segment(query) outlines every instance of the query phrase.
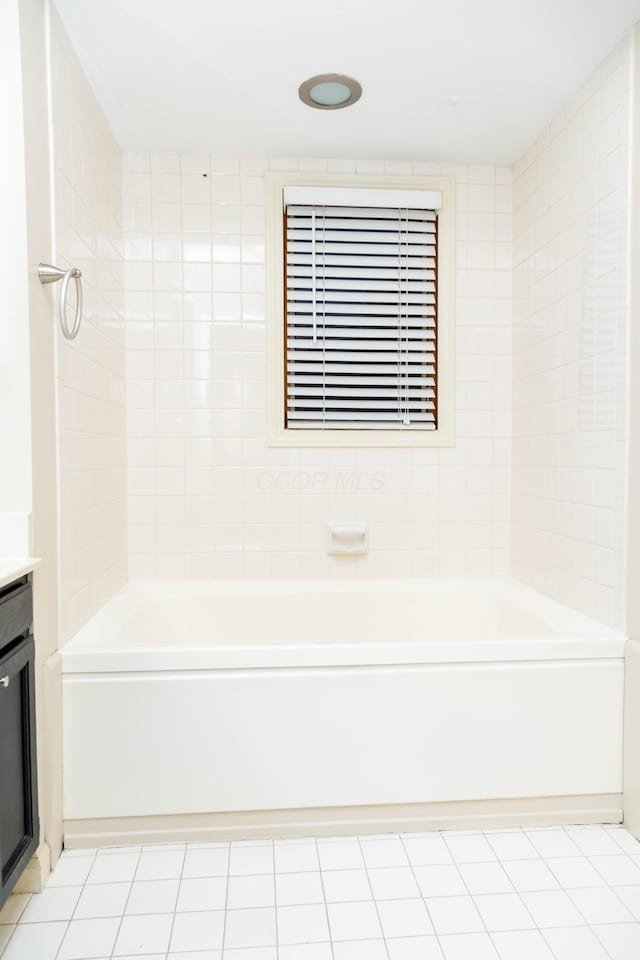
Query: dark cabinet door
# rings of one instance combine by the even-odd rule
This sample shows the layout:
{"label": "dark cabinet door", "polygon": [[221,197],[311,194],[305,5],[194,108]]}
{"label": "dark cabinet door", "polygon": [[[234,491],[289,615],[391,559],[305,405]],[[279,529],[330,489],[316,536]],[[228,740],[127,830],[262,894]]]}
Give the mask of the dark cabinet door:
{"label": "dark cabinet door", "polygon": [[5,647],[0,655],[0,907],[7,898],[38,845],[38,826],[36,780],[34,678],[34,638],[27,634]]}

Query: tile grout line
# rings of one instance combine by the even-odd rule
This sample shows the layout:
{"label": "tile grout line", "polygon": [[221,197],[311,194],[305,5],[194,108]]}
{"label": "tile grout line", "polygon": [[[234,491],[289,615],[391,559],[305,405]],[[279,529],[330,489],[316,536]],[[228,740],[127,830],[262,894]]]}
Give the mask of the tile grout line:
{"label": "tile grout line", "polygon": [[221,944],[220,953],[222,958],[224,954],[226,933],[226,927],[228,904],[230,873],[231,841],[227,846],[227,864],[226,871],[225,894],[222,940]]}
{"label": "tile grout line", "polygon": [[316,857],[320,879],[321,888],[322,888],[323,901],[327,923],[327,927],[329,936],[329,941],[331,957],[335,960],[335,956],[333,939],[326,896],[322,867],[320,860],[320,856],[317,836],[314,840],[315,845]]}
{"label": "tile grout line", "polygon": [[144,851],[144,845],[141,845],[137,860],[130,883],[129,891],[127,895],[118,926],[111,951],[109,956],[112,958],[116,949],[117,943],[126,913],[126,909],[129,902],[142,856]]}
{"label": "tile grout line", "polygon": [[[165,959],[168,958],[171,948],[171,942],[176,919],[177,909],[183,877],[186,858],[189,846],[185,843],[180,872],[179,880],[174,901],[174,905],[167,944]],[[127,904],[125,904],[125,913],[126,909]],[[133,882],[132,884],[132,891],[133,889]]]}
{"label": "tile grout line", "polygon": [[389,959],[390,956],[386,936],[378,907],[378,903],[375,896],[369,873],[369,869],[364,851],[362,847],[362,839],[359,835],[357,839],[364,865],[364,869],[371,894],[372,899],[377,915],[386,954]]}
{"label": "tile grout line", "polygon": [[[275,932],[275,940],[276,960],[279,956],[279,950],[280,946],[279,939],[278,916],[278,907],[276,885],[275,854],[275,841],[272,839],[272,858],[273,880],[274,904]],[[243,563],[244,561],[244,553],[243,555]]]}
{"label": "tile grout line", "polygon": [[[405,838],[404,834],[400,834],[399,838],[408,861],[410,869],[418,890],[421,899],[424,904],[427,915],[437,942],[438,948],[443,956],[444,958],[444,952],[442,949],[439,936],[436,930],[429,907],[424,896],[415,872],[415,866],[412,862],[405,844],[405,839],[410,839],[409,837]],[[436,832],[435,836],[440,836],[440,834]]]}

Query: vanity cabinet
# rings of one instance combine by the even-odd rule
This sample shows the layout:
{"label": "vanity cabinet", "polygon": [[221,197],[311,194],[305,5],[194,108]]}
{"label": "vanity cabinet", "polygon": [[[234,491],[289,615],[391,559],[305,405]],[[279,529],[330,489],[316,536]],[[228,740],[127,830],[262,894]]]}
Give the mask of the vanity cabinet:
{"label": "vanity cabinet", "polygon": [[0,908],[10,894],[38,845],[38,833],[35,731],[34,639],[32,632],[32,586],[26,577],[0,589]]}

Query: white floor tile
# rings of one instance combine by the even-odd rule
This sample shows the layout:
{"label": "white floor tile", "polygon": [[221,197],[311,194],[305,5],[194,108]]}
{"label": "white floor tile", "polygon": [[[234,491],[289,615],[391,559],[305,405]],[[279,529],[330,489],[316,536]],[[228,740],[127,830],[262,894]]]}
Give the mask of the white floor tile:
{"label": "white floor tile", "polygon": [[329,940],[329,932],[326,908],[323,902],[322,904],[294,906],[283,906],[277,908],[277,931],[278,943],[286,945],[325,942]]}
{"label": "white floor tile", "polygon": [[378,900],[403,899],[419,897],[420,893],[411,867],[386,867],[377,869],[368,869],[369,880],[373,891],[374,898]]}
{"label": "white floor tile", "polygon": [[[281,945],[278,949],[278,960],[333,960],[331,945],[328,942],[319,944],[300,944],[291,946]],[[225,960],[229,960],[229,952],[226,953]],[[249,955],[246,960],[254,960]],[[232,956],[230,960],[235,960]]]}
{"label": "white floor tile", "polygon": [[227,848],[187,848],[182,874],[186,878],[215,877],[226,876],[228,871],[229,852]]}
{"label": "white floor tile", "polygon": [[[565,828],[567,833],[583,855],[587,856],[608,855],[616,855],[619,851],[619,847],[611,835],[602,826],[570,826]],[[640,846],[636,852],[640,853]]]}
{"label": "white floor tile", "polygon": [[[492,938],[501,960],[554,960],[553,954],[539,931],[535,930],[524,930],[521,931],[497,932],[492,934]],[[579,954],[573,960],[580,960]]]}
{"label": "white floor tile", "polygon": [[212,950],[218,950],[222,947],[224,924],[224,911],[179,913],[175,916],[170,945],[170,952],[181,952]]}
{"label": "white floor tile", "polygon": [[317,850],[315,842],[309,842],[297,844],[280,844],[276,841],[275,848],[275,869],[277,873],[302,872],[316,871],[319,867]]}
{"label": "white floor tile", "polygon": [[[101,855],[113,855],[134,854],[139,857],[143,849],[143,845],[137,844],[139,845],[125,845],[111,846],[97,849],[94,853]],[[161,844],[151,845],[150,849],[163,849],[165,845]],[[85,851],[75,851],[79,854]],[[66,856],[66,852],[62,855]]]}
{"label": "white floor tile", "polygon": [[580,912],[587,924],[591,925],[609,923],[622,923],[634,921],[633,916],[611,889],[606,888],[586,888],[574,890],[567,890],[568,894]]}
{"label": "white floor tile", "polygon": [[404,846],[399,838],[390,838],[388,839],[363,839],[360,844],[367,868],[406,866],[409,862]]}
{"label": "white floor tile", "polygon": [[640,956],[640,923],[630,924],[611,924],[592,927],[593,931],[600,940],[609,954],[612,960],[637,960]]}
{"label": "white floor tile", "polygon": [[[2,955],[3,960],[52,960],[56,957],[67,928],[67,922],[54,922],[50,923],[18,925],[15,929]],[[94,954],[81,954],[82,957],[90,957]],[[104,955],[109,956],[111,950],[107,950]]]}
{"label": "white floor tile", "polygon": [[504,893],[513,892],[514,888],[502,866],[497,863],[471,863],[459,864],[458,868],[468,890],[473,895],[477,894]]}
{"label": "white floor tile", "polygon": [[503,867],[515,889],[519,892],[529,892],[558,889],[560,885],[544,861],[538,860],[511,861],[502,863]]}
{"label": "white floor tile", "polygon": [[431,866],[414,866],[414,871],[422,896],[429,897],[467,895],[467,890],[457,865],[435,865]]}
{"label": "white floor tile", "polygon": [[[87,883],[92,884],[133,881],[139,858],[139,854],[131,853],[121,854],[98,854],[88,875]],[[68,860],[65,866],[71,864],[75,866],[81,863],[80,859]],[[54,879],[57,874],[57,868],[53,875]]]}
{"label": "white floor tile", "polygon": [[484,932],[484,927],[480,916],[470,896],[430,898],[425,900],[436,934],[441,935],[463,933]]}
{"label": "white floor tile", "polygon": [[424,937],[414,937],[395,939],[388,939],[386,942],[390,960],[443,960],[443,954],[436,936],[426,936]]}
{"label": "white floor tile", "polygon": [[52,887],[80,885],[85,883],[94,863],[94,857],[74,857],[66,859],[61,859],[56,866],[47,883],[47,887]]}
{"label": "white floor tile", "polygon": [[535,924],[531,916],[527,910],[518,894],[487,894],[474,897],[475,904],[489,932],[515,930],[524,930],[534,928]]}
{"label": "white floor tile", "polygon": [[614,886],[640,885],[640,868],[627,856],[602,856],[590,858],[590,862],[607,883]]}
{"label": "white floor tile", "polygon": [[581,851],[562,828],[556,829],[532,830],[526,832],[528,837],[535,848],[541,856],[545,858],[579,856]]}
{"label": "white floor tile", "polygon": [[544,931],[544,936],[553,951],[556,960],[610,960],[602,945],[592,931],[587,926],[582,927],[549,929]]}
{"label": "white floor tile", "polygon": [[[92,958],[109,957],[113,949],[120,922],[120,918],[103,918],[101,919],[73,920],[69,924],[58,955],[59,960],[88,960]],[[40,956],[34,952],[33,957]]]}
{"label": "white floor tile", "polygon": [[31,897],[21,917],[21,923],[28,923],[69,920],[72,916],[82,890],[80,886],[73,887],[56,887],[46,888],[39,894]]}
{"label": "white floor tile", "polygon": [[367,940],[348,942],[342,942],[334,944],[334,956],[335,960],[388,960],[388,956],[384,940]]}
{"label": "white floor tile", "polygon": [[630,832],[623,828],[604,828],[608,835],[616,844],[623,851],[631,855],[640,855],[640,841],[633,837]]}
{"label": "white floor tile", "polygon": [[567,888],[596,887],[605,885],[605,881],[585,856],[564,858],[553,858],[548,861],[549,868],[557,879],[562,887]]}
{"label": "white floor tile", "polygon": [[146,849],[141,855],[135,877],[136,881],[174,879],[180,878],[186,851],[185,846],[180,848],[155,852]]}
{"label": "white floor tile", "polygon": [[323,870],[357,869],[364,867],[364,860],[361,848],[357,840],[350,840],[345,842],[325,841],[318,841],[318,848],[320,863]]}
{"label": "white floor tile", "polygon": [[505,833],[492,833],[486,835],[488,841],[495,853],[501,861],[536,859],[539,855],[529,839],[523,832],[517,831]]}
{"label": "white floor tile", "polygon": [[[125,912],[129,915],[156,914],[170,913],[175,910],[180,881],[176,879],[163,879],[159,880],[136,880],[131,886],[130,893]],[[210,905],[209,909],[214,909]]]}
{"label": "white floor tile", "polygon": [[[98,848],[82,848],[74,849],[64,848],[61,853],[58,862],[71,858],[78,857],[94,857],[98,852]],[[111,849],[119,849],[117,848],[108,848]]]}
{"label": "white floor tile", "polygon": [[276,913],[275,908],[251,908],[240,910],[231,910],[227,912],[224,944],[226,948],[269,946],[276,946]]}
{"label": "white floor tile", "polygon": [[122,916],[132,886],[130,882],[99,884],[85,887],[80,896],[74,914],[74,919],[85,919]]}
{"label": "white floor tile", "polygon": [[[197,960],[222,960],[222,950],[206,950],[197,952]],[[167,955],[167,960],[194,960],[194,956],[193,952],[169,952]],[[230,951],[227,955],[227,960],[234,954],[236,954],[234,960],[247,960],[247,951]],[[248,960],[276,960],[275,953],[270,956],[266,954],[262,957],[257,956],[248,958]]]}
{"label": "white floor tile", "polygon": [[437,835],[423,838],[410,838],[404,837],[403,841],[410,863],[414,865],[440,865],[453,863],[453,858],[442,837]]}
{"label": "white floor tile", "polygon": [[614,889],[617,895],[622,901],[633,916],[635,920],[640,921],[640,886],[629,886],[627,887],[615,887]]}
{"label": "white floor tile", "polygon": [[255,876],[234,876],[229,878],[227,896],[227,909],[270,907],[275,906],[275,897],[274,878],[273,873]]}
{"label": "white floor tile", "polygon": [[340,902],[352,902],[372,899],[372,894],[366,870],[348,870],[322,871],[322,879],[327,903]]}
{"label": "white floor tile", "polygon": [[382,934],[377,912],[373,902],[350,902],[328,904],[328,911],[331,936],[334,941],[365,939],[379,939]]}
{"label": "white floor tile", "polygon": [[229,876],[249,876],[267,874],[274,874],[274,852],[272,846],[236,846],[232,844],[230,855],[229,868]]}
{"label": "white floor tile", "polygon": [[218,960],[396,960],[640,960],[640,845],[625,831],[617,828],[570,826],[526,830],[469,831],[374,837],[308,838],[292,841],[253,841],[228,844],[171,844],[64,853],[42,895],[13,895],[0,914],[0,951],[3,960]]}
{"label": "white floor tile", "polygon": [[173,918],[173,914],[162,914],[124,917],[118,934],[114,951],[114,957],[159,953],[168,950]]}
{"label": "white floor tile", "polygon": [[13,924],[17,923],[24,911],[32,895],[30,894],[17,894],[13,893],[8,899],[0,911],[0,925]]}
{"label": "white floor tile", "polygon": [[285,906],[324,903],[324,895],[320,871],[291,874],[276,874],[276,902],[278,906]]}
{"label": "white floor tile", "polygon": [[[177,912],[225,910],[227,889],[227,879],[222,877],[214,877],[212,878],[185,878],[180,881],[176,908]],[[169,884],[174,881],[164,881]]]}
{"label": "white floor tile", "polygon": [[434,933],[423,899],[408,899],[406,900],[387,900],[378,902],[377,906],[384,937],[389,938],[426,936]]}
{"label": "white floor tile", "polygon": [[487,862],[496,860],[496,854],[485,837],[481,835],[457,836],[449,836],[445,835],[446,842],[455,862],[460,863]]}
{"label": "white floor tile", "polygon": [[[167,955],[165,952],[160,954],[145,954],[142,956],[142,960],[166,960]],[[118,956],[117,960],[141,960],[141,955],[137,954],[132,954],[128,955]],[[201,956],[198,960],[202,960]],[[221,957],[220,953],[218,957]],[[193,958],[189,959],[193,960]]]}
{"label": "white floor tile", "polygon": [[536,924],[541,929],[554,927],[583,926],[584,921],[567,894],[563,890],[532,893],[522,893],[521,896]]}
{"label": "white floor tile", "polygon": [[6,945],[7,944],[16,928],[12,923],[11,925],[4,924],[0,926],[0,955],[1,955]]}
{"label": "white floor tile", "polygon": [[484,933],[470,933],[444,936],[439,939],[446,960],[499,960],[498,955],[488,934]]}

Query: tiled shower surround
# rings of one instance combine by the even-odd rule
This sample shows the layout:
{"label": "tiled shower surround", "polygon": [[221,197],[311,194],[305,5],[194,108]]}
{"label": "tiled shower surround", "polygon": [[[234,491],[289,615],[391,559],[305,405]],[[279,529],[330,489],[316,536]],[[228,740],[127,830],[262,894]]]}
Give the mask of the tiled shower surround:
{"label": "tiled shower surround", "polygon": [[590,80],[529,149],[514,169],[514,322],[513,387],[512,556],[514,574],[540,590],[600,620],[621,626],[623,608],[626,348],[628,297],[629,140],[631,53],[629,39],[616,48]]}
{"label": "tiled shower surround", "polygon": [[[61,637],[64,642],[123,585],[127,577],[124,292],[124,266],[122,252],[121,155],[55,11],[51,8],[53,144],[55,181],[54,256],[58,266],[78,266],[82,271],[84,304],[82,332],[75,341],[65,341],[58,330],[56,348],[59,439],[60,563]],[[58,304],[59,288],[47,292]]]}
{"label": "tiled shower surround", "polygon": [[[129,564],[131,577],[380,576],[503,574],[509,569],[509,524],[511,368],[511,169],[415,163],[364,163],[153,154],[124,156],[123,184],[125,218],[129,512]],[[269,449],[265,437],[265,370],[264,170],[270,169],[446,175],[457,183],[456,271],[457,305],[457,445],[451,449]],[[357,559],[326,556],[326,523],[330,520],[365,520],[370,524],[370,553]]]}
{"label": "tiled shower surround", "polygon": [[[630,42],[623,41],[513,168],[417,162],[391,163],[198,155],[120,154],[54,13],[53,50],[57,257],[83,267],[87,305],[84,333],[72,346],[59,339],[62,632],[70,636],[126,579],[146,578],[513,575],[608,624],[621,622],[624,544],[626,274],[629,179],[628,165]],[[456,239],[457,444],[451,449],[271,449],[266,445],[264,203],[263,173],[268,169],[445,175],[457,181]],[[364,520],[370,524],[370,553],[361,558],[329,558],[325,541],[327,520]]]}

